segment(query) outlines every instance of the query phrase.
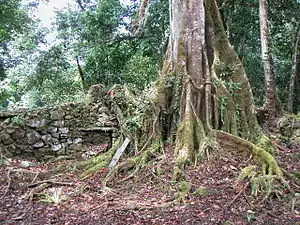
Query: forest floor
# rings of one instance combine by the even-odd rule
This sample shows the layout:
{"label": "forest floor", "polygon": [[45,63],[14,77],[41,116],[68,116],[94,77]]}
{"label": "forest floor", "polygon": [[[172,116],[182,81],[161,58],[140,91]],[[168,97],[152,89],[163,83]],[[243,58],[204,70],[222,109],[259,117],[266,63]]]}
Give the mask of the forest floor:
{"label": "forest floor", "polygon": [[[172,171],[173,167],[172,146],[166,146],[164,150],[164,156],[157,157],[146,166],[138,180],[129,178],[130,172],[119,175],[115,182],[108,185],[109,189],[103,189],[100,181],[107,173],[106,169],[101,170],[93,176],[84,180],[80,179],[78,172],[63,173],[48,180],[47,173],[63,163],[72,163],[72,161],[55,162],[44,164],[38,163],[34,166],[25,168],[20,166],[22,158],[15,158],[9,166],[0,166],[0,224],[27,224],[33,225],[56,224],[84,225],[109,224],[195,224],[240,224],[261,224],[300,225],[300,211],[299,202],[292,207],[292,197],[287,193],[280,197],[271,197],[261,202],[264,196],[259,194],[257,196],[251,195],[251,191],[246,182],[235,183],[242,168],[253,163],[250,156],[243,156],[233,152],[220,151],[212,154],[209,160],[187,168],[187,176],[192,185],[190,192],[183,201],[178,201],[178,184],[172,181]],[[282,144],[283,148],[276,157],[281,167],[289,171],[300,171],[300,146],[293,146],[288,148]],[[44,195],[34,195],[30,200],[30,191],[34,190],[38,193],[37,187],[42,183],[50,185],[43,191]],[[294,184],[292,187],[296,193],[300,193],[300,187]],[[200,187],[204,188],[201,193],[195,190]]]}

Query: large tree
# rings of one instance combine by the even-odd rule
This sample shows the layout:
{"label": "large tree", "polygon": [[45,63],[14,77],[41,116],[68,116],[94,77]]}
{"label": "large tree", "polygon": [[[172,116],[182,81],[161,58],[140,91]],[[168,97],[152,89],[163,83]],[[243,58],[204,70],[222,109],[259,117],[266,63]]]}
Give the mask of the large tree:
{"label": "large tree", "polygon": [[[134,98],[127,87],[122,93],[120,89],[110,92],[114,99],[112,105],[118,115],[123,135],[128,136],[136,143],[136,156],[122,163],[110,171],[106,181],[110,181],[117,172],[134,167],[137,173],[147,161],[161,149],[161,140],[166,139],[174,139],[176,144],[175,153],[174,179],[178,180],[185,179],[185,167],[189,164],[205,157],[215,149],[221,148],[226,150],[243,151],[248,152],[254,156],[261,169],[259,173],[265,175],[269,180],[273,175],[277,177],[283,175],[271,153],[274,149],[270,142],[263,134],[257,122],[253,98],[250,85],[242,63],[234,49],[230,44],[224,28],[216,0],[171,0],[170,5],[170,38],[164,64],[153,91],[148,90],[151,94],[144,98]],[[101,155],[98,159],[92,160],[84,176],[103,165],[103,159]],[[251,167],[246,170],[245,177],[251,174],[251,179],[258,175],[256,167]],[[141,5],[138,15],[146,16],[142,12],[146,12],[149,1],[145,0]],[[144,18],[137,17],[137,24],[143,24]]]}

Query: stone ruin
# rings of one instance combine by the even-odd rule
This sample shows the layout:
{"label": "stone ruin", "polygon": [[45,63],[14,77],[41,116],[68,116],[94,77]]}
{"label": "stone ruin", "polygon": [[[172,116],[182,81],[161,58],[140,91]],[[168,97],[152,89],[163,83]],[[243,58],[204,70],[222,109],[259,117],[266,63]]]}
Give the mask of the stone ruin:
{"label": "stone ruin", "polygon": [[43,108],[32,110],[4,111],[0,112],[0,147],[6,154],[13,155],[33,156],[39,158],[48,155],[68,155],[82,152],[86,146],[103,144],[108,147],[112,144],[114,138],[118,137],[118,125],[116,117],[110,112],[109,108],[105,105],[102,97],[105,95],[102,85],[96,85],[91,87],[89,94],[90,103],[68,103],[52,107]]}

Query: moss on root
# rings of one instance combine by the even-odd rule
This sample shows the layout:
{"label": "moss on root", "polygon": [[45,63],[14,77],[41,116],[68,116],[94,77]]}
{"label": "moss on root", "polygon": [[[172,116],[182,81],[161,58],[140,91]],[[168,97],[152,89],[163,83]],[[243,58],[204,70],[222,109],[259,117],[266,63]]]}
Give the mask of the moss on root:
{"label": "moss on root", "polygon": [[100,155],[90,159],[76,166],[78,170],[79,169],[83,169],[84,171],[81,175],[82,178],[84,179],[97,172],[101,169],[107,166],[111,161],[116,151],[120,146],[122,144],[123,140],[122,136],[120,136],[113,145],[108,151]]}
{"label": "moss on root", "polygon": [[272,175],[262,175],[260,172],[258,167],[256,166],[251,165],[243,169],[239,176],[238,181],[241,180],[248,180],[250,184],[251,190],[251,194],[255,196],[261,195],[264,196],[262,200],[263,201],[265,200],[273,194],[277,196],[279,199],[279,196],[283,194],[283,189],[287,189],[292,192],[293,192],[288,184],[283,177],[284,176]]}
{"label": "moss on root", "polygon": [[[277,195],[281,193],[278,189],[282,189],[286,187],[291,190],[288,184],[284,179],[282,170],[278,165],[276,160],[269,152],[262,148],[246,140],[242,139],[238,137],[225,132],[220,131],[216,131],[218,141],[223,148],[230,150],[247,151],[253,155],[253,157],[257,163],[257,165],[251,165],[243,169],[240,174],[238,180],[246,180],[250,181],[251,191],[252,194],[257,195],[260,193],[264,195],[263,201],[271,195],[275,193]],[[267,137],[262,137],[263,143],[268,143]],[[268,144],[263,146],[269,146]]]}
{"label": "moss on root", "polygon": [[184,202],[186,198],[189,194],[191,190],[191,184],[187,181],[181,181],[179,184],[179,191],[177,199],[180,202]]}
{"label": "moss on root", "polygon": [[158,139],[154,141],[153,141],[151,145],[139,155],[132,157],[131,157],[112,168],[106,177],[103,183],[105,186],[115,178],[119,173],[134,169],[133,175],[137,180],[138,174],[141,170],[152,157],[161,150],[161,141],[162,140]]}
{"label": "moss on root", "polygon": [[276,147],[271,141],[269,138],[264,135],[261,135],[260,139],[257,141],[256,145],[261,148],[266,150],[266,151],[272,155],[276,154],[277,152],[278,154],[278,149]]}
{"label": "moss on root", "polygon": [[231,150],[244,151],[251,153],[256,161],[260,167],[263,175],[275,175],[282,176],[283,174],[279,166],[278,165],[276,160],[269,152],[262,148],[246,140],[230,134],[222,131],[216,131],[216,135],[219,143],[222,148]]}
{"label": "moss on root", "polygon": [[210,188],[200,187],[196,189],[193,193],[194,195],[201,196],[205,196],[212,195],[217,193],[219,192],[215,190]]}

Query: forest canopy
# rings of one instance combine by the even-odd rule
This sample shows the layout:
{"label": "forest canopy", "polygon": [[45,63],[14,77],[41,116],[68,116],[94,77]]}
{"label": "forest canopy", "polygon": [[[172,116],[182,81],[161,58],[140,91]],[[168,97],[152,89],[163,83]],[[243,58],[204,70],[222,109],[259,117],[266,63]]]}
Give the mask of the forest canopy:
{"label": "forest canopy", "polygon": [[[43,27],[42,21],[34,15],[40,4],[47,4],[36,1],[9,0],[0,2],[1,14],[0,34],[1,40],[1,91],[2,95],[0,104],[2,108],[37,107],[56,104],[65,101],[85,101],[85,89],[94,84],[100,83],[110,86],[117,84],[128,84],[140,90],[156,79],[158,74],[162,67],[168,43],[169,30],[169,0],[153,0],[149,6],[147,19],[139,35],[135,36],[133,25],[139,5],[139,1],[134,1],[127,6],[117,0],[109,1],[103,0],[75,1],[69,7],[58,10],[51,27]],[[265,85],[262,81],[264,75],[261,57],[259,25],[259,6],[257,1],[243,1],[241,5],[238,1],[219,1],[220,10],[228,37],[242,61],[250,81],[257,106],[262,106],[264,99],[264,89]],[[271,39],[271,50],[274,61],[278,94],[283,106],[287,107],[287,96],[289,92],[289,85],[296,40],[299,35],[298,27],[299,5],[296,0],[290,0],[289,4],[285,1],[271,1],[268,7]],[[299,87],[299,77],[294,84],[295,98],[294,110],[299,110],[297,106]],[[239,84],[230,83],[232,90],[239,88]],[[79,73],[78,66],[80,66],[83,76]]]}

